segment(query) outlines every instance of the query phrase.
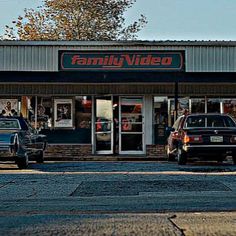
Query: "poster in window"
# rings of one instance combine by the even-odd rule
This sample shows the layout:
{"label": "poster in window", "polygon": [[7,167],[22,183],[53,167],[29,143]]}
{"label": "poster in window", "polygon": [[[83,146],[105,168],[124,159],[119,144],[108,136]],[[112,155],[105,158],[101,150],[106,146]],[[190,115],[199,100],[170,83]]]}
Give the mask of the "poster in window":
{"label": "poster in window", "polygon": [[14,116],[19,114],[17,114],[18,112],[18,100],[16,99],[0,99],[0,110],[1,116]]}
{"label": "poster in window", "polygon": [[72,99],[55,99],[54,102],[54,127],[67,128],[71,128],[73,127],[72,112]]}

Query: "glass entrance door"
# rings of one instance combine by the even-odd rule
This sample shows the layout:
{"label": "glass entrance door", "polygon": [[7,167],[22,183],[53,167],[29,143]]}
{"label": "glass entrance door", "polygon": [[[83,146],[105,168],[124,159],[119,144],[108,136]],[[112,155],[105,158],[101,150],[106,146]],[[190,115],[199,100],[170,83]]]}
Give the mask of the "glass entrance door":
{"label": "glass entrance door", "polygon": [[143,103],[143,98],[141,97],[120,97],[120,103],[119,128],[119,153],[122,154],[143,154],[144,152],[144,126]]}
{"label": "glass entrance door", "polygon": [[99,97],[95,98],[95,123],[94,121],[95,126],[94,130],[95,138],[94,137],[95,143],[95,153],[100,154],[112,154],[113,152],[113,114],[112,99],[111,95],[106,97]]}

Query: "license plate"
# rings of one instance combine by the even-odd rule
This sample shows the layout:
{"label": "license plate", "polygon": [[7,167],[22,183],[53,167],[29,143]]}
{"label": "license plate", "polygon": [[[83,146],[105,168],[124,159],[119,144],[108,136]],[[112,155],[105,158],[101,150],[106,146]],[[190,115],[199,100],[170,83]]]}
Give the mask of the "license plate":
{"label": "license plate", "polygon": [[223,136],[211,136],[210,139],[211,142],[223,142]]}

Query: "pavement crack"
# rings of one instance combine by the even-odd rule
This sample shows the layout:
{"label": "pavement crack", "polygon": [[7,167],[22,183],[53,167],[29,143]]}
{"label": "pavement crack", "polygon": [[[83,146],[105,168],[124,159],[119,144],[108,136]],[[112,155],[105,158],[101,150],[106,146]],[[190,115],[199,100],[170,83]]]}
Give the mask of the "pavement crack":
{"label": "pavement crack", "polygon": [[173,216],[168,217],[168,219],[173,226],[178,230],[181,232],[181,236],[185,236],[185,232],[184,234],[185,229],[180,228],[172,219],[174,219],[178,216],[175,215],[171,215]]}
{"label": "pavement crack", "polygon": [[69,196],[73,196],[82,184],[84,182],[81,182],[75,189],[72,193],[69,194]]}
{"label": "pavement crack", "polygon": [[28,197],[26,198],[35,197],[37,194],[37,190],[34,188],[32,189],[33,193],[25,197]]}
{"label": "pavement crack", "polygon": [[10,181],[0,186],[0,188],[3,188],[10,184],[15,183],[15,180],[11,180],[13,181]]}

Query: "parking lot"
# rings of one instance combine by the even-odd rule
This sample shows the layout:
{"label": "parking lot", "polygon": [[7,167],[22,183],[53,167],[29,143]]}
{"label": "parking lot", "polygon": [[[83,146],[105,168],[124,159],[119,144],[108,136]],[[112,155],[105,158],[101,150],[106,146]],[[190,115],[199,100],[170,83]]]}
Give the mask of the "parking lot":
{"label": "parking lot", "polygon": [[[185,166],[180,166],[175,163],[146,161],[116,162],[48,162],[41,164],[30,163],[29,168],[25,170],[20,170],[12,163],[0,163],[0,196],[1,200],[0,211],[0,222],[2,235],[50,235],[54,233],[61,235],[66,232],[71,235],[82,234],[81,232],[89,232],[93,235],[129,235],[133,231],[137,235],[159,235],[195,235],[196,231],[201,236],[209,223],[208,231],[217,235],[235,235],[236,203],[236,184],[235,180],[236,168],[230,161],[220,164],[213,162],[201,162],[189,163]],[[145,227],[150,230],[145,232]]]}

